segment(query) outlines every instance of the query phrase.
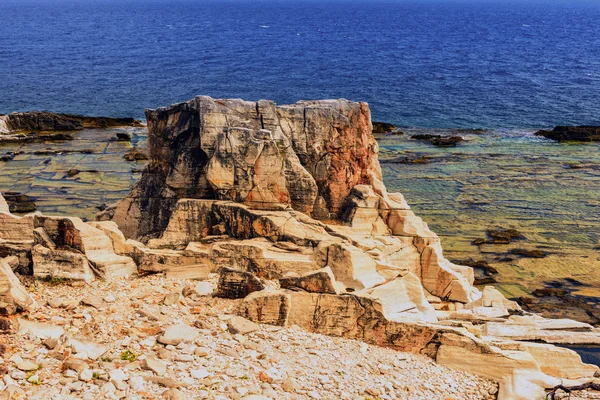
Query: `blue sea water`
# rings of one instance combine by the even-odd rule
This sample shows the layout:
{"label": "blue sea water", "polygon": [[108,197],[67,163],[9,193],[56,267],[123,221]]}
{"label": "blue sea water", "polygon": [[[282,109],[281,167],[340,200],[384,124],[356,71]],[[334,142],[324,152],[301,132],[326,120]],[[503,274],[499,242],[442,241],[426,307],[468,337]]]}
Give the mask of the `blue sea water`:
{"label": "blue sea water", "polygon": [[600,1],[399,1],[239,1],[145,0],[0,0],[0,112],[37,109],[98,115],[143,117],[143,108],[162,106],[204,93],[213,97],[268,98],[280,103],[317,98],[345,98],[370,102],[374,118],[406,126],[449,127],[531,128],[561,124],[600,124]]}

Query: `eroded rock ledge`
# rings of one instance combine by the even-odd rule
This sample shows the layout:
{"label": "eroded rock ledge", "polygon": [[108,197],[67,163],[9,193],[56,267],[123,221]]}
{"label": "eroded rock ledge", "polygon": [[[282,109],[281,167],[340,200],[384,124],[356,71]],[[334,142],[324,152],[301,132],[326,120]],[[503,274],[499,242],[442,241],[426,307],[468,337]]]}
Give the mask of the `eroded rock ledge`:
{"label": "eroded rock ledge", "polygon": [[367,104],[340,100],[302,102],[280,107],[269,101],[215,100],[205,96],[183,103],[147,112],[151,160],[128,197],[99,215],[99,221],[87,224],[77,218],[30,215],[19,218],[0,208],[0,255],[18,255],[3,262],[7,285],[11,289],[3,299],[12,313],[30,306],[11,270],[28,271],[41,278],[56,277],[88,281],[100,277],[110,281],[135,274],[165,273],[167,277],[207,280],[213,273],[220,273],[215,296],[244,298],[237,313],[257,323],[285,326],[297,325],[313,332],[358,339],[377,345],[426,355],[444,365],[481,375],[500,383],[500,399],[534,399],[564,379],[592,379],[598,368],[584,364],[576,353],[550,343],[579,343],[600,344],[600,334],[589,325],[569,320],[550,320],[525,313],[491,286],[481,292],[473,286],[473,268],[450,263],[444,256],[439,238],[412,212],[400,193],[388,193],[383,183]]}

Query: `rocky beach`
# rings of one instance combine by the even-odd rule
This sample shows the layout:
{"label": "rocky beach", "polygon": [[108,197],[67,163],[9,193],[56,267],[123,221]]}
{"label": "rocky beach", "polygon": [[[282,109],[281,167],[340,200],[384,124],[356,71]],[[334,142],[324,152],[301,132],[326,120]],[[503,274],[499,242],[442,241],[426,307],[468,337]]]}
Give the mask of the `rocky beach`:
{"label": "rocky beach", "polygon": [[[390,136],[372,126],[369,105],[345,100],[305,101],[283,106],[269,101],[217,100],[203,95],[183,103],[146,111],[147,129],[135,121],[80,120],[74,125],[39,122],[39,113],[17,126],[3,123],[0,191],[8,195],[0,201],[0,260],[3,395],[8,398],[32,398],[397,399],[532,399],[567,396],[560,386],[580,388],[570,398],[593,398],[600,369],[564,346],[600,346],[594,273],[598,263],[594,197],[578,203],[567,185],[571,172],[588,176],[590,194],[598,180],[596,161],[574,147],[561,154],[555,142],[542,142],[543,155],[530,155],[541,169],[561,182],[548,190],[548,201],[570,198],[564,208],[548,207],[548,214],[537,217],[557,230],[541,229],[535,219],[525,223],[516,210],[528,202],[538,171],[525,168],[513,158],[526,145],[517,138],[510,149],[501,138],[483,132],[429,132],[424,141],[412,136],[425,134],[405,129]],[[558,226],[576,215],[578,223],[561,231]],[[69,135],[50,138],[64,125]]]}

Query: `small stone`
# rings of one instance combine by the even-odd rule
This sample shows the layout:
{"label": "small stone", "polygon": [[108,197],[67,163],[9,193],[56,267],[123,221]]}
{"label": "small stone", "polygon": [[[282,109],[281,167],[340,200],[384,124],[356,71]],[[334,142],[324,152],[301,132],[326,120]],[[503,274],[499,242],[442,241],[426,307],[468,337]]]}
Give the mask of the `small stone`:
{"label": "small stone", "polygon": [[185,324],[179,324],[177,325],[173,325],[166,329],[162,335],[157,339],[158,342],[167,345],[177,345],[182,342],[188,343],[192,342],[197,338],[199,333],[196,329]]}
{"label": "small stone", "polygon": [[27,372],[36,370],[40,367],[36,364],[32,362],[27,360],[24,360],[17,363],[16,366],[19,370]]}
{"label": "small stone", "polygon": [[143,378],[143,377],[136,375],[132,376],[131,376],[128,382],[129,382],[129,386],[135,391],[140,391],[144,390],[145,386],[145,382]]}
{"label": "small stone", "polygon": [[73,300],[66,300],[61,303],[61,308],[62,308],[69,311],[73,310],[79,306],[80,302],[80,301],[76,299],[71,299]]}
{"label": "small stone", "polygon": [[291,393],[295,392],[296,388],[296,384],[293,378],[291,377],[287,377],[282,383],[282,389],[287,392],[290,393]]}
{"label": "small stone", "polygon": [[115,381],[123,381],[128,379],[126,372],[121,369],[113,369],[109,371],[110,380],[114,382]]}
{"label": "small stone", "polygon": [[27,380],[28,382],[36,384],[39,384],[39,376],[37,373],[27,378]]}
{"label": "small stone", "polygon": [[86,382],[88,382],[92,380],[93,378],[93,371],[89,369],[84,369],[79,375],[79,380]]}
{"label": "small stone", "polygon": [[247,334],[255,331],[259,329],[259,326],[255,323],[242,317],[238,316],[234,316],[228,321],[227,326],[230,333],[235,334]]}
{"label": "small stone", "polygon": [[49,349],[51,350],[55,348],[58,344],[59,340],[57,338],[51,337],[49,337],[43,341],[44,346]]}
{"label": "small stone", "polygon": [[196,284],[194,288],[194,292],[199,296],[207,296],[211,295],[214,291],[214,286],[211,282],[201,281]]}
{"label": "small stone", "polygon": [[201,357],[205,357],[208,356],[210,350],[204,347],[197,347],[194,351],[194,355]]}
{"label": "small stone", "polygon": [[179,382],[171,378],[167,377],[150,376],[146,376],[145,378],[146,380],[157,384],[165,387],[170,388],[187,387],[188,385],[189,384],[183,382]]}
{"label": "small stone", "polygon": [[195,369],[190,371],[190,374],[193,378],[198,379],[203,379],[209,376],[210,374],[207,370],[203,369]]}
{"label": "small stone", "polygon": [[162,394],[163,399],[168,400],[187,400],[187,397],[180,391],[176,389],[171,389],[164,391]]}
{"label": "small stone", "polygon": [[83,298],[81,301],[82,304],[86,305],[99,309],[103,307],[103,300],[98,297],[93,295],[89,295],[89,296]]}
{"label": "small stone", "polygon": [[83,371],[88,368],[88,364],[84,361],[76,358],[67,358],[63,363],[63,368],[73,370],[79,373]]}
{"label": "small stone", "polygon": [[116,298],[110,293],[106,295],[103,300],[108,303],[114,303],[116,300]]}
{"label": "small stone", "polygon": [[47,301],[48,306],[52,308],[60,308],[63,302],[63,299],[59,298],[52,298]]}
{"label": "small stone", "polygon": [[150,370],[154,372],[157,375],[161,376],[166,374],[167,367],[165,363],[159,360],[156,360],[151,358],[147,358],[142,361],[141,365],[143,369]]}
{"label": "small stone", "polygon": [[163,348],[161,348],[157,353],[159,358],[163,360],[171,360],[173,357],[173,355],[171,351],[167,349]]}
{"label": "small stone", "polygon": [[273,378],[265,371],[261,371],[258,376],[258,379],[262,382],[268,383],[272,383],[273,382]]}
{"label": "small stone", "polygon": [[167,294],[163,300],[163,304],[167,306],[169,306],[173,305],[177,303],[181,300],[182,295],[178,292]]}

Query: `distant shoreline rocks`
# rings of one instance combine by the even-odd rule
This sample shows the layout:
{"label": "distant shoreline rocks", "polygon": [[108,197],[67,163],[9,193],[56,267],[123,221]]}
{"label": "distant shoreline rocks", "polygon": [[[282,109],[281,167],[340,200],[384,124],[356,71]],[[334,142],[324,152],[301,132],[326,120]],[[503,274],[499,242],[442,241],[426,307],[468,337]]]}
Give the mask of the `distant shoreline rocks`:
{"label": "distant shoreline rocks", "polygon": [[435,146],[440,147],[454,147],[465,139],[460,136],[445,136],[433,134],[418,134],[416,135],[412,135],[411,138],[412,139],[425,141]]}
{"label": "distant shoreline rocks", "polygon": [[18,133],[31,132],[72,131],[87,129],[102,129],[127,126],[138,127],[143,126],[142,122],[133,118],[96,117],[79,115],[55,113],[44,111],[32,111],[28,112],[17,112],[6,115],[0,115],[0,135],[9,135]]}
{"label": "distant shoreline rocks", "polygon": [[535,133],[535,136],[540,136],[560,142],[566,142],[570,141],[577,142],[589,142],[600,141],[600,126],[556,126],[552,131],[544,130],[540,130]]}
{"label": "distant shoreline rocks", "polygon": [[373,127],[372,131],[374,135],[389,135],[387,134],[396,135],[402,135],[405,133],[404,132],[400,130],[394,125],[389,123],[383,122],[372,122]]}

